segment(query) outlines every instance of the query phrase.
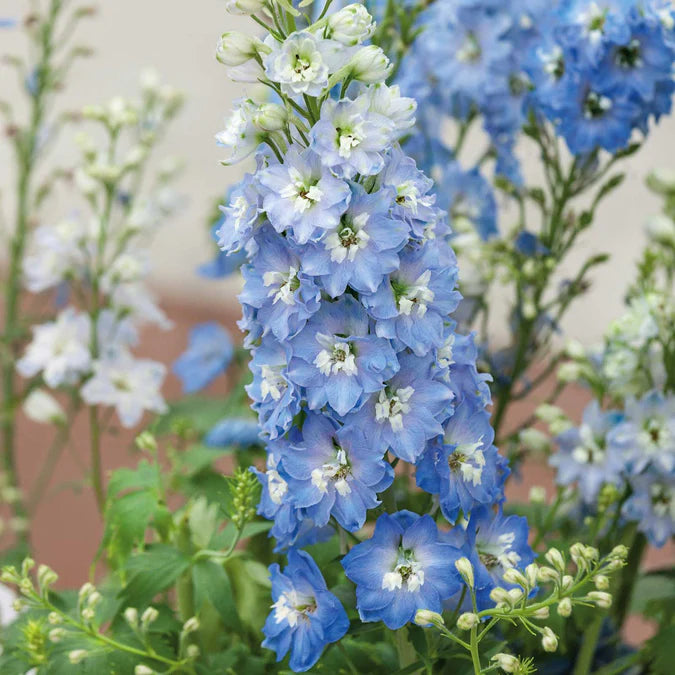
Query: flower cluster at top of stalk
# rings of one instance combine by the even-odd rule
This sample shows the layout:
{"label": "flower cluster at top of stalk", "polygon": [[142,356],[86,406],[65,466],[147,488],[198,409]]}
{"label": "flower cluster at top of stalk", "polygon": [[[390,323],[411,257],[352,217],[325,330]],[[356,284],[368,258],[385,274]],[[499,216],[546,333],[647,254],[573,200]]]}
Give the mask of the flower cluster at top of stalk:
{"label": "flower cluster at top of stalk", "polygon": [[[388,511],[378,517],[372,537],[354,546],[342,561],[345,573],[356,585],[357,608],[362,621],[381,621],[394,630],[413,620],[417,609],[441,610],[459,604],[463,582],[453,562],[464,555],[474,563],[478,604],[490,606],[489,594],[508,568],[525,566],[532,561],[524,518],[502,516],[503,485],[508,469],[495,448],[486,406],[491,398],[485,377],[476,372],[473,338],[456,334],[451,316],[458,303],[456,259],[448,241],[450,231],[431,191],[432,183],[401,150],[398,142],[414,125],[415,102],[384,83],[392,67],[380,48],[365,45],[375,26],[363,5],[349,5],[334,13],[322,12],[315,22],[285,3],[250,5],[234,1],[234,10],[267,13],[272,28],[263,41],[237,33],[225,33],[217,53],[234,79],[263,83],[277,94],[277,103],[242,99],[217,138],[236,161],[255,153],[256,169],[233,188],[218,234],[220,247],[231,254],[245,249],[242,328],[252,355],[253,381],[247,389],[258,415],[267,451],[267,470],[258,474],[264,489],[259,513],[272,520],[278,551],[288,551],[288,568],[272,567],[273,610],[265,626],[265,644],[281,658],[290,650],[290,668],[304,671],[317,661],[325,644],[343,637],[350,622],[338,600],[328,591],[319,569],[302,547],[329,538],[337,531],[358,532],[384,493]],[[431,516],[395,510],[394,467],[399,461],[416,466],[416,485],[430,494],[453,529],[445,533]]]}
{"label": "flower cluster at top of stalk", "polygon": [[651,219],[648,226],[650,242],[640,263],[637,283],[629,290],[627,311],[609,326],[602,346],[588,350],[574,342],[566,349],[571,360],[560,367],[558,377],[565,382],[578,381],[588,386],[596,397],[584,410],[581,426],[576,427],[557,407],[545,406],[539,416],[547,422],[559,448],[549,460],[557,469],[557,482],[564,486],[576,484],[585,510],[592,514],[599,502],[609,502],[609,515],[615,513],[622,523],[635,523],[653,545],[662,546],[675,534],[675,346],[672,341],[675,322],[675,302],[673,298],[673,272],[675,265],[675,176],[655,172],[650,178],[651,186],[671,200],[666,212]]}
{"label": "flower cluster at top of stalk", "polygon": [[[169,122],[179,110],[182,96],[172,88],[161,84],[153,70],[143,75],[141,100],[137,102],[116,97],[107,106],[88,106],[82,115],[103,128],[106,141],[100,148],[94,136],[82,132],[78,138],[83,160],[74,173],[74,187],[81,197],[77,208],[61,220],[39,226],[32,235],[23,269],[25,288],[34,293],[54,290],[60,311],[53,320],[33,326],[33,336],[16,366],[21,375],[47,387],[68,391],[89,406],[114,406],[122,426],[129,427],[138,423],[144,411],[164,412],[166,406],[160,391],[165,373],[164,365],[152,360],[135,358],[130,350],[138,341],[138,327],[145,322],[169,328],[169,322],[142,282],[149,272],[148,246],[154,232],[178,206],[177,196],[170,184],[180,166],[170,159],[160,167],[147,187],[142,185],[147,159]],[[28,415],[39,421],[61,421],[66,413],[43,389],[30,394],[24,406]]]}

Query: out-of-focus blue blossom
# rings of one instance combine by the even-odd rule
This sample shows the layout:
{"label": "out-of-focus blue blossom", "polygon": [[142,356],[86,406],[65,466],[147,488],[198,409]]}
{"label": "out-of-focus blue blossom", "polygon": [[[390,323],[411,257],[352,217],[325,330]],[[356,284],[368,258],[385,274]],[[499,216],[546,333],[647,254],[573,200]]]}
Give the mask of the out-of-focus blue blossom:
{"label": "out-of-focus blue blossom", "polygon": [[256,420],[243,418],[227,417],[220,421],[211,429],[205,435],[203,441],[206,446],[213,447],[228,447],[233,446],[241,448],[246,448],[261,445],[260,430],[260,426]]}
{"label": "out-of-focus blue blossom", "polygon": [[16,19],[10,17],[6,18],[4,17],[0,17],[0,28],[11,28],[16,27],[17,23]]}
{"label": "out-of-focus blue blossom", "polygon": [[272,610],[263,629],[265,636],[262,646],[275,650],[278,662],[290,651],[290,668],[296,672],[308,671],[319,659],[325,646],[342,638],[350,627],[346,612],[337,597],[328,591],[324,578],[310,555],[305,552],[292,549],[288,551],[288,564],[282,572],[278,564],[274,564],[269,567],[272,583]]}
{"label": "out-of-focus blue blossom", "polygon": [[417,609],[423,609],[440,612],[443,601],[453,595],[462,583],[454,564],[461,554],[457,548],[442,541],[441,536],[433,519],[427,515],[421,517],[405,510],[393,515],[383,514],[378,518],[373,536],[352,548],[342,561],[347,577],[356,584],[357,606],[362,621],[382,621],[392,630],[400,628],[413,620]]}
{"label": "out-of-focus blue blossom", "polygon": [[608,442],[607,435],[622,419],[622,413],[615,410],[603,411],[595,399],[585,408],[581,426],[568,429],[557,436],[556,440],[560,450],[550,458],[550,464],[557,468],[556,482],[560,485],[568,485],[577,483],[581,495],[585,502],[589,503],[595,500],[603,484],[608,483],[621,486],[622,480],[623,463],[621,453],[618,449]]}
{"label": "out-of-focus blue blossom", "polygon": [[650,469],[639,475],[630,478],[632,494],[624,504],[622,510],[622,514],[627,520],[637,522],[639,530],[644,533],[653,545],[659,547],[664,545],[675,533],[675,477],[671,475],[664,475]]}
{"label": "out-of-focus blue blossom", "polygon": [[534,234],[524,230],[518,234],[514,242],[514,246],[517,251],[523,255],[533,257],[531,256],[545,255],[549,253],[549,249],[541,243],[540,239]]}
{"label": "out-of-focus blue blossom", "polygon": [[194,326],[189,335],[188,349],[174,362],[172,369],[174,373],[182,382],[183,390],[187,393],[193,393],[205,387],[225,371],[230,363],[234,352],[234,348],[230,337],[226,330],[213,321]]}

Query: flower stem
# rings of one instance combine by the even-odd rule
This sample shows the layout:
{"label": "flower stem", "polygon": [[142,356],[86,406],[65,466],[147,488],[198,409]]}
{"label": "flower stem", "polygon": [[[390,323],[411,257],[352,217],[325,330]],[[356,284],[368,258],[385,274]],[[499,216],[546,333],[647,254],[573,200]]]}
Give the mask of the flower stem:
{"label": "flower stem", "polygon": [[474,672],[475,675],[480,675],[482,670],[480,660],[478,645],[477,626],[475,625],[471,628],[470,639],[470,651]]}
{"label": "flower stem", "polygon": [[591,671],[597,646],[601,631],[603,622],[607,614],[603,612],[594,618],[590,625],[585,629],[582,644],[574,668],[573,675],[588,675]]}

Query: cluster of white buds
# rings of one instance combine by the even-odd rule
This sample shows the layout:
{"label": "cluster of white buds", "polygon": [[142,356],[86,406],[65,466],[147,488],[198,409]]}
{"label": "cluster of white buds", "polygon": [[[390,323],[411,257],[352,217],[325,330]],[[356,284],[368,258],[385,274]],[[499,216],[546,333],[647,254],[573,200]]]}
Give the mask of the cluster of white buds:
{"label": "cluster of white buds", "polygon": [[515,675],[529,675],[532,673],[537,672],[532,659],[521,659],[508,653],[496,653],[491,659],[492,662],[504,672]]}

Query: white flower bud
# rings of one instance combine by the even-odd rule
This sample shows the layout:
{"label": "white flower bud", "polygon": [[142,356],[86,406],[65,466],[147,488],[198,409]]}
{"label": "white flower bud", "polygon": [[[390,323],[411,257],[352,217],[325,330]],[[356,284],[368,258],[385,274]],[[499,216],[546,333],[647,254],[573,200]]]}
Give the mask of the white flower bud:
{"label": "white flower bud", "polygon": [[384,52],[381,48],[374,45],[369,45],[358,50],[349,63],[347,67],[353,79],[368,84],[373,84],[384,82],[392,69],[392,65]]}
{"label": "white flower bud", "polygon": [[566,618],[570,616],[572,612],[572,605],[571,601],[569,597],[565,597],[560,600],[557,607],[557,613],[562,617]]}
{"label": "white flower bud", "polygon": [[558,381],[565,383],[569,383],[574,382],[580,379],[582,370],[578,364],[574,363],[564,363],[559,368],[557,372]]}
{"label": "white flower bud", "polygon": [[147,666],[142,664],[135,665],[134,675],[155,675],[156,671]]}
{"label": "white flower bud", "polygon": [[50,641],[54,643],[58,643],[65,637],[66,633],[65,629],[60,627],[58,628],[54,628],[49,631],[48,636]]}
{"label": "white flower bud", "polygon": [[54,397],[42,389],[38,389],[31,392],[26,398],[23,404],[23,410],[27,417],[36,422],[41,423],[64,424],[66,420],[66,416],[64,410]]}
{"label": "white flower bud", "polygon": [[186,656],[191,659],[195,659],[196,658],[200,655],[200,650],[198,646],[194,644],[191,644],[187,646],[186,651]]}
{"label": "white flower bud", "polygon": [[594,579],[594,583],[597,589],[603,591],[609,589],[609,579],[606,575],[598,574]]}
{"label": "white flower bud", "polygon": [[544,620],[549,618],[550,614],[549,607],[541,607],[532,614],[532,617],[537,620]]}
{"label": "white flower bud", "polygon": [[548,652],[556,652],[558,645],[558,638],[551,628],[545,626],[543,630],[542,645],[543,649]]}
{"label": "white flower bud", "polygon": [[152,94],[156,93],[160,87],[161,83],[161,78],[156,68],[148,67],[141,72],[139,80],[141,88],[145,93]]}
{"label": "white flower bud", "polygon": [[561,408],[557,406],[549,404],[541,404],[536,409],[535,413],[538,419],[548,424],[560,418],[565,416]]}
{"label": "white flower bud", "polygon": [[153,607],[148,607],[141,616],[141,622],[144,628],[151,624],[158,618],[159,614],[158,610]]}
{"label": "white flower bud", "polygon": [[570,589],[574,584],[574,580],[573,576],[569,575],[564,575],[561,580],[560,585],[562,591],[566,591]]}
{"label": "white flower bud", "polygon": [[612,603],[612,597],[609,593],[601,591],[592,591],[587,594],[586,599],[601,608],[606,609],[610,607]]}
{"label": "white flower bud", "polygon": [[539,581],[543,583],[552,582],[557,582],[560,578],[560,573],[554,569],[546,566],[541,566],[538,571],[538,577]]}
{"label": "white flower bud", "polygon": [[327,37],[337,41],[347,46],[352,46],[361,43],[370,38],[375,28],[375,25],[371,16],[364,5],[358,4],[351,4],[330,15],[327,19],[327,24],[328,28]]}
{"label": "white flower bud", "polygon": [[88,651],[81,649],[73,650],[69,652],[68,656],[70,663],[75,665],[81,663],[88,655]]}
{"label": "white flower bud", "polygon": [[129,607],[125,609],[123,614],[126,621],[131,628],[136,628],[138,624],[138,613],[137,608]]}
{"label": "white flower bud", "polygon": [[520,667],[520,663],[519,659],[512,655],[504,653],[498,653],[493,656],[491,660],[506,673],[516,673]]}
{"label": "white flower bud", "polygon": [[550,548],[545,554],[546,560],[556,569],[562,574],[565,570],[565,562],[563,557],[561,553],[558,549],[554,548]]}
{"label": "white flower bud", "polygon": [[260,12],[264,6],[264,0],[228,0],[226,7],[226,11],[231,14],[250,15]]}
{"label": "white flower bud", "polygon": [[462,557],[455,561],[455,567],[462,577],[469,588],[473,588],[475,583],[474,578],[474,573],[473,566],[467,557]]}
{"label": "white flower bud", "polygon": [[524,594],[522,589],[518,588],[514,588],[508,590],[509,601],[511,605],[514,605],[521,600]]}
{"label": "white flower bud", "polygon": [[573,425],[572,421],[567,418],[563,417],[553,421],[549,425],[549,429],[552,435],[556,436],[571,428]]}
{"label": "white flower bud", "polygon": [[675,170],[668,168],[660,168],[652,171],[647,178],[647,182],[650,188],[658,193],[667,194],[675,190]]}
{"label": "white flower bud", "polygon": [[258,39],[246,34],[236,31],[230,31],[222,34],[218,42],[216,53],[216,58],[225,65],[230,66],[238,66],[243,64],[253,58],[259,53],[261,49],[265,50],[263,43]]}
{"label": "white flower bud", "polygon": [[524,588],[528,588],[529,584],[528,580],[520,571],[515,568],[509,568],[504,572],[503,577],[504,581],[513,584],[518,585]]}
{"label": "white flower bud", "polygon": [[257,110],[252,114],[251,119],[254,126],[260,130],[269,132],[278,131],[284,128],[287,123],[288,117],[286,109],[282,105],[271,103],[266,103],[259,106]]}
{"label": "white flower bud", "polygon": [[83,620],[87,623],[89,623],[93,621],[95,617],[95,612],[92,608],[88,607],[81,611],[81,616]]}
{"label": "white flower bud", "polygon": [[582,343],[577,340],[568,340],[565,346],[565,354],[569,357],[573,359],[586,359],[586,349]]}
{"label": "white flower bud", "polygon": [[550,445],[550,440],[546,434],[539,430],[534,428],[529,428],[521,431],[518,437],[521,444],[527,449],[536,452],[542,453],[547,451]]}
{"label": "white flower bud", "polygon": [[60,625],[63,621],[62,617],[56,612],[51,612],[48,616],[48,620],[49,624],[54,625]]}
{"label": "white flower bud", "polygon": [[495,587],[490,593],[490,599],[496,604],[503,603],[510,604],[510,598],[509,594],[507,590],[501,587]]}
{"label": "white flower bud", "polygon": [[628,550],[626,546],[621,544],[614,547],[610,553],[610,557],[621,560],[625,560],[628,554]]}
{"label": "white flower bud", "polygon": [[195,617],[192,617],[185,622],[183,626],[183,633],[190,633],[194,632],[198,630],[200,626],[199,620]]}
{"label": "white flower bud", "polygon": [[471,612],[467,612],[460,615],[457,621],[457,627],[461,630],[469,630],[478,624],[480,620],[477,614]]}
{"label": "white flower bud", "polygon": [[414,618],[414,623],[419,626],[425,627],[431,624],[441,625],[445,624],[443,618],[439,613],[424,609],[418,609]]}
{"label": "white flower bud", "polygon": [[532,587],[536,586],[538,579],[538,565],[535,563],[530,563],[525,569],[525,575],[527,578],[529,586]]}
{"label": "white flower bud", "polygon": [[523,303],[522,310],[522,314],[525,319],[530,320],[534,319],[537,315],[537,309],[535,303],[531,300],[527,300]]}
{"label": "white flower bud", "polygon": [[78,594],[78,598],[80,603],[84,603],[90,594],[96,590],[93,584],[86,582],[80,589]]}
{"label": "white flower bud", "polygon": [[649,237],[655,242],[670,246],[675,245],[675,222],[670,218],[662,213],[651,217],[647,222],[646,230]]}

